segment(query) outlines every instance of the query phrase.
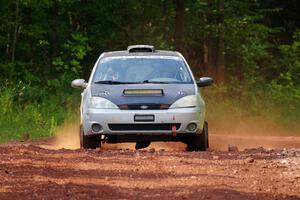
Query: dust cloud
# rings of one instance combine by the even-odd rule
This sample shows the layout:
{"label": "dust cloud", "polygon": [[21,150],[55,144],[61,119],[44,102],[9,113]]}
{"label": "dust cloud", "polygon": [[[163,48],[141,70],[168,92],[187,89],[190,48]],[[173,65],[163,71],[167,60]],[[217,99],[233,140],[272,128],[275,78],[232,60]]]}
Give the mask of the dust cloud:
{"label": "dust cloud", "polygon": [[[231,144],[235,145],[241,150],[248,148],[255,148],[259,147],[270,148],[300,148],[300,138],[299,136],[300,132],[293,132],[283,129],[280,125],[275,123],[270,120],[259,117],[254,117],[250,118],[228,118],[217,121],[209,121],[209,134],[210,150],[227,150],[228,145]],[[74,120],[72,121],[66,122],[57,128],[55,132],[55,136],[51,143],[52,144],[43,145],[44,148],[59,149],[63,148],[68,149],[77,149],[80,147],[79,142],[79,120]],[[145,149],[153,148],[157,151],[161,150],[170,151],[183,151],[187,148],[185,144],[178,142],[152,142],[150,146]],[[126,149],[135,150],[135,143],[120,143],[114,144],[102,143],[102,148],[108,150],[115,150]]]}
{"label": "dust cloud", "polygon": [[[75,120],[73,121],[66,122],[57,128],[55,132],[55,136],[51,144],[47,145],[41,145],[45,148],[52,149],[62,149],[60,148],[69,149],[76,149],[80,148],[79,133],[79,120]],[[152,142],[149,147],[145,148],[146,150],[149,149],[153,148],[158,151],[160,150],[171,151],[181,151],[185,150],[186,146],[185,144],[177,142]],[[102,141],[101,147],[102,149],[113,150],[127,149],[134,150],[135,148],[135,143],[119,143],[115,144],[103,143]]]}
{"label": "dust cloud", "polygon": [[216,121],[212,120],[210,124],[210,147],[215,150],[226,150],[229,144],[233,144],[237,146],[240,150],[247,148],[255,148],[259,147],[270,148],[300,148],[300,131],[292,131],[293,129],[289,130],[285,128],[280,124],[276,123],[269,118],[260,116],[255,117],[229,117]]}
{"label": "dust cloud", "polygon": [[[60,148],[69,149],[76,149],[80,148],[79,133],[79,121],[77,120],[73,120],[75,121],[70,121],[66,122],[57,128],[55,132],[55,136],[51,144],[44,145],[40,145],[45,148],[52,149],[62,149]],[[178,142],[152,142],[149,147],[145,148],[146,150],[149,149],[153,148],[158,151],[160,150],[171,151],[181,151],[185,150],[186,146],[185,144]],[[116,144],[102,143],[101,146],[102,149],[110,150],[114,150],[127,149],[134,150],[135,148],[135,143],[118,143]]]}
{"label": "dust cloud", "polygon": [[72,121],[66,122],[57,128],[55,132],[55,136],[53,142],[51,146],[54,149],[59,149],[63,148],[68,149],[76,149],[80,148],[79,131],[79,121],[77,120]]}

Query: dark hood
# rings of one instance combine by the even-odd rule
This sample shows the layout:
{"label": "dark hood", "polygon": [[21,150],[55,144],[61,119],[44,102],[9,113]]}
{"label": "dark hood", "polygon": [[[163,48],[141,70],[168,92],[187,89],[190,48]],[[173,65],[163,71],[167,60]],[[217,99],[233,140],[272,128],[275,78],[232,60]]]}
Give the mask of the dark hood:
{"label": "dark hood", "polygon": [[[173,104],[177,100],[185,96],[190,95],[195,95],[195,88],[194,84],[130,84],[122,85],[124,84],[119,85],[97,84],[92,84],[91,87],[91,92],[92,96],[97,96],[105,98],[117,105],[128,104]],[[156,95],[124,95],[123,92],[125,90],[129,90],[132,89],[162,89],[164,94],[160,96]]]}

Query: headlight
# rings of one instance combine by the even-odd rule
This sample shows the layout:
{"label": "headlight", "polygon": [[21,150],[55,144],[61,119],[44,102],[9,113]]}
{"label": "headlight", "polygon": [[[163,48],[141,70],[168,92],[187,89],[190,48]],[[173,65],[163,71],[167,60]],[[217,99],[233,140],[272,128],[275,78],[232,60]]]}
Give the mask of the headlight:
{"label": "headlight", "polygon": [[201,99],[200,98],[198,95],[188,95],[190,96],[186,96],[179,99],[170,106],[170,108],[180,108],[195,107],[200,106]]}
{"label": "headlight", "polygon": [[91,97],[90,99],[90,103],[89,107],[93,108],[106,109],[116,109],[119,107],[110,101],[104,98],[100,97]]}

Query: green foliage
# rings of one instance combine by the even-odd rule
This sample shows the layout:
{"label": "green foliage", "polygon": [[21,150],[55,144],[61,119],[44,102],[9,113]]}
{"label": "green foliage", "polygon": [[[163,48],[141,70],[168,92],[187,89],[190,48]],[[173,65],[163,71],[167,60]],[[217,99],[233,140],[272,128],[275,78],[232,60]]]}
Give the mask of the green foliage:
{"label": "green foliage", "polygon": [[[79,97],[79,92],[67,93],[58,92],[57,94],[48,95],[43,97],[39,97],[39,100],[35,99],[35,96],[31,96],[29,94],[33,94],[38,90],[22,83],[18,85],[8,85],[0,88],[1,95],[0,100],[0,128],[1,126],[0,135],[0,142],[5,141],[18,139],[22,139],[24,134],[29,134],[30,138],[31,139],[43,137],[47,137],[53,135],[55,128],[66,120],[71,118],[75,115],[79,114],[78,112],[74,112],[74,110],[78,110],[79,102],[78,95]],[[28,92],[29,96],[25,97]]]}
{"label": "green foliage", "polygon": [[289,119],[297,120],[299,123],[300,115],[300,111],[299,113],[300,107],[300,33],[298,30],[294,35],[294,42],[290,45],[279,45],[280,54],[278,64],[275,68],[280,70],[281,72],[277,78],[272,80],[272,82],[268,85],[272,93],[272,99],[276,102],[278,107],[282,107],[284,111],[283,113],[283,117]]}
{"label": "green foliage", "polygon": [[[211,124],[211,126],[214,130],[218,130],[223,133],[225,132],[243,134],[242,130],[247,132],[245,133],[253,135],[263,133],[261,134],[272,133],[284,133],[299,134],[300,125],[299,122],[300,117],[299,113],[300,105],[299,101],[293,101],[289,96],[285,96],[279,99],[275,98],[273,91],[267,87],[257,89],[251,88],[247,85],[242,85],[238,88],[234,85],[220,85],[205,89],[203,93],[206,101],[207,111],[206,115],[207,119]],[[235,131],[240,126],[240,130]],[[260,132],[262,128],[264,132]]]}
{"label": "green foliage", "polygon": [[290,45],[280,45],[279,48],[281,55],[279,59],[279,67],[283,69],[278,78],[273,83],[278,85],[285,86],[287,90],[291,90],[294,95],[292,96],[298,99],[300,98],[299,91],[296,90],[300,88],[300,31],[296,31],[294,35],[294,40],[292,44]]}
{"label": "green foliage", "polygon": [[[71,80],[80,77],[87,78],[96,59],[104,51],[125,49],[129,44],[152,44],[159,49],[174,49],[174,38],[176,7],[175,1],[163,0],[158,1],[140,0],[88,1],[58,0],[26,0],[6,1],[0,0],[0,101],[0,140],[12,139],[15,132],[19,139],[23,132],[29,132],[31,137],[46,136],[53,133],[53,129],[71,115],[78,106],[79,96],[75,97],[69,85]],[[299,14],[298,1],[224,0],[213,1],[203,0],[185,0],[184,5],[183,35],[184,47],[183,52],[197,76],[214,75],[208,68],[218,71],[216,65],[220,55],[224,56],[225,82],[207,92],[209,110],[216,108],[222,113],[230,112],[237,116],[257,116],[270,114],[275,121],[286,124],[299,122],[300,104],[300,49]],[[210,118],[218,118],[218,112]]]}
{"label": "green foliage", "polygon": [[[60,74],[62,74],[61,81],[69,81],[76,78],[77,77],[79,77],[82,72],[82,68],[81,63],[84,58],[91,49],[87,44],[88,38],[78,33],[73,33],[75,34],[71,34],[71,40],[67,40],[67,41],[63,46],[63,50],[61,51],[59,56],[53,59],[52,63],[55,68],[55,71]],[[56,78],[54,81],[47,82],[51,85],[57,86],[59,83]]]}

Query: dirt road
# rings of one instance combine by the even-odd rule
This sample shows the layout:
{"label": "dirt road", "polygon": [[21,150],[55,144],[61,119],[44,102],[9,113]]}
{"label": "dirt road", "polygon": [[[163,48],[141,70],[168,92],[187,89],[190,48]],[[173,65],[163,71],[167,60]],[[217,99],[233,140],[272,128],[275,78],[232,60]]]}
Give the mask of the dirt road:
{"label": "dirt road", "polygon": [[[228,199],[232,200],[239,199],[300,199],[300,150],[294,149],[283,150],[258,148],[235,152],[211,150],[207,152],[185,152],[184,147],[176,144],[156,144],[146,150],[138,150],[128,149],[118,150],[120,146],[108,147],[103,150],[90,150],[46,149],[49,142],[40,142],[13,143],[0,146],[0,199],[162,199]],[[212,142],[212,146],[217,144]],[[223,138],[222,136],[213,136]]]}

